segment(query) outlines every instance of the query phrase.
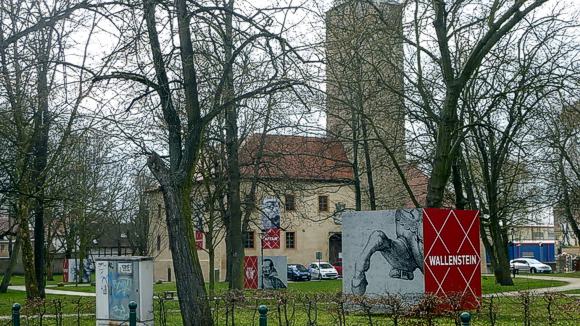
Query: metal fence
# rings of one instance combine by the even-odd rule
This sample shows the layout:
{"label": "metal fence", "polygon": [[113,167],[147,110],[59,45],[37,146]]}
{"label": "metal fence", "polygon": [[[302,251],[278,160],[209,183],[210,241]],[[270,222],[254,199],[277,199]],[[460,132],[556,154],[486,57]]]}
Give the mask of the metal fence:
{"label": "metal fence", "polygon": [[[137,302],[132,301],[128,304],[129,312],[129,319],[123,322],[126,323],[130,326],[137,326]],[[14,303],[12,307],[12,316],[10,325],[15,326],[21,326],[21,310],[22,306],[18,303]],[[62,325],[62,318],[58,318],[58,315],[56,315],[56,323]],[[40,323],[42,326],[42,315],[40,319]],[[80,325],[80,319],[78,319],[77,324]],[[59,322],[60,319],[60,324]]]}
{"label": "metal fence", "polygon": [[[413,303],[407,302],[396,294],[372,297],[346,295],[341,293],[307,293],[287,291],[222,291],[211,297],[209,303],[215,326],[249,326],[266,325],[289,326],[302,325],[315,326],[334,325],[338,326],[361,325],[467,325],[521,325],[525,326],[538,325],[577,325],[580,318],[580,296],[576,296],[559,293],[545,293],[523,292],[516,294],[496,294],[485,297],[477,308],[470,311],[470,319],[464,312],[460,297],[443,299],[433,296],[426,296]],[[70,326],[94,325],[96,320],[94,299],[80,298],[56,298],[46,300],[28,301],[22,305],[14,304],[11,316],[1,316],[0,326],[18,325],[29,326],[43,325]],[[168,297],[158,294],[154,302],[155,326],[178,325],[182,323],[179,297]],[[123,325],[132,325],[132,318],[136,318],[136,305],[128,308],[132,315]]]}
{"label": "metal fence", "polygon": [[[129,326],[137,326],[137,313],[136,315],[137,302],[132,301],[128,304],[129,312],[129,318],[127,321]],[[268,309],[266,305],[261,305],[257,308],[259,315],[259,326],[268,326]],[[20,319],[21,304],[15,303],[12,308],[12,326],[21,326]],[[464,312],[460,314],[459,318],[462,326],[470,326],[471,316],[468,312]]]}

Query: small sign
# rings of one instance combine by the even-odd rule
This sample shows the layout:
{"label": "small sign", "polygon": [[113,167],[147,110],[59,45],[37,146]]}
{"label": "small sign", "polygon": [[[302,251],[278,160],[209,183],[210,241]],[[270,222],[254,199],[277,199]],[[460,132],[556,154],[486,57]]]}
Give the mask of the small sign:
{"label": "small sign", "polygon": [[132,274],[132,263],[128,262],[119,262],[117,266],[117,270],[119,274],[129,275]]}
{"label": "small sign", "polygon": [[195,232],[195,237],[196,249],[199,250],[203,250],[204,248],[204,236],[203,231],[197,230]]}
{"label": "small sign", "polygon": [[258,287],[258,256],[244,256],[244,288],[257,289]]}
{"label": "small sign", "polygon": [[262,248],[265,249],[280,249],[280,229],[276,228],[274,229],[269,229],[267,230],[262,242]]}
{"label": "small sign", "polygon": [[315,251],[315,256],[316,258],[314,259],[318,260],[321,260],[322,258],[322,252],[318,251],[316,253]]}

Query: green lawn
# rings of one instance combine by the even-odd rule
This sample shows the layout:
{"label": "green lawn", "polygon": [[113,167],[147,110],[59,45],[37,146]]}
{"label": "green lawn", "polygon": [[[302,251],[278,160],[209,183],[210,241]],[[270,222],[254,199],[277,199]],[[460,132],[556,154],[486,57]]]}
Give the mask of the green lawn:
{"label": "green lawn", "polygon": [[[47,314],[54,314],[58,302],[62,302],[62,312],[68,314],[76,314],[77,312],[84,313],[94,313],[95,299],[90,297],[76,297],[57,295],[47,295],[47,299],[43,308],[45,307]],[[0,294],[0,315],[10,315],[13,303],[18,303],[25,307],[26,301],[26,293],[22,291],[18,291],[8,290],[7,293]],[[27,313],[27,309],[23,307],[23,313]]]}
{"label": "green lawn", "polygon": [[[336,310],[337,306],[330,296],[308,306],[305,296],[286,306],[286,310],[289,316],[294,316],[295,325],[305,325],[308,320],[308,308],[310,308],[311,319],[316,319],[318,326],[336,325],[338,316]],[[63,304],[63,313],[72,315],[66,316],[65,325],[76,325],[77,309],[80,314],[81,325],[94,325],[95,321],[93,315],[85,315],[94,313],[94,298],[81,298],[79,305],[72,297],[49,296],[46,305],[46,314],[54,314],[55,309],[54,300],[60,299]],[[284,305],[277,306],[276,300],[252,300],[237,303],[235,312],[236,318],[235,326],[243,326],[256,325],[259,317],[255,312],[258,304],[265,303],[269,309],[269,324],[278,325],[278,318],[282,319],[282,325],[284,325]],[[493,300],[493,310],[497,315],[496,325],[517,325],[522,323],[524,312],[522,298],[499,297]],[[574,298],[556,298],[552,312],[557,319],[556,325],[575,325],[580,316],[577,311],[578,303]],[[548,325],[547,303],[546,298],[541,296],[531,297],[529,317],[532,325]],[[21,292],[10,292],[0,296],[0,315],[9,316],[12,302],[23,302],[25,294]],[[181,325],[181,317],[178,311],[177,301],[165,302],[167,325]],[[473,312],[473,320],[472,325],[489,325],[489,308],[491,304],[489,299],[485,299],[482,308],[479,312]],[[231,321],[231,309],[227,312],[223,301],[212,305],[215,316],[219,321],[218,325],[225,325],[226,315]],[[355,312],[345,315],[349,325],[369,325],[368,316],[359,312]],[[381,314],[372,314],[371,317],[373,324],[384,325],[392,325],[391,317]],[[455,325],[450,316],[435,317],[435,325]],[[403,325],[422,325],[426,322],[410,318],[404,318]],[[156,300],[155,305],[156,325],[162,325],[159,321],[159,304]],[[53,325],[55,320],[48,322],[45,318],[45,324]],[[33,312],[30,308],[23,313]],[[323,299],[318,295],[315,299]]]}
{"label": "green lawn", "polygon": [[[10,285],[24,285],[24,277],[21,275],[13,275],[10,280]],[[53,276],[53,280],[49,280],[47,281],[47,285],[55,285],[61,282],[62,282],[62,274],[57,274]],[[0,278],[1,280],[2,276],[0,273]]]}
{"label": "green lawn", "polygon": [[[516,277],[514,280],[514,286],[502,286],[495,284],[495,279],[491,276],[483,276],[482,281],[482,290],[484,294],[524,290],[565,285],[567,282],[559,281],[550,281],[530,279],[522,277]],[[290,282],[287,288],[291,291],[306,293],[335,293],[341,291],[342,287],[342,280],[327,280],[323,281],[297,282]],[[79,285],[78,287],[72,286],[61,287],[52,289],[57,290],[61,290],[85,292],[95,292],[94,286],[87,286]],[[170,283],[154,284],[154,292],[159,293],[165,291],[176,291],[175,283]],[[227,283],[221,282],[216,284],[216,292],[226,291],[227,287]]]}
{"label": "green lawn", "polygon": [[[565,285],[567,282],[559,281],[551,281],[530,279],[522,277],[516,277],[514,280],[514,286],[501,286],[497,284],[492,276],[482,276],[482,292],[485,294],[524,290]],[[341,291],[342,287],[342,280],[326,280],[324,281],[296,282],[289,283],[289,290],[304,293],[333,293]],[[73,284],[68,284],[63,287],[49,287],[54,290],[61,290],[94,293],[96,287],[79,283],[78,287]],[[175,283],[171,283],[154,284],[154,293],[160,293],[166,291],[176,291]],[[221,282],[216,284],[216,292],[224,292],[227,288],[227,283]],[[22,285],[24,282],[22,276],[14,276],[12,284]],[[553,276],[580,277],[580,273],[572,274],[555,274],[549,276]],[[60,276],[56,276],[54,281],[48,282],[49,285],[54,285],[61,280]]]}
{"label": "green lawn", "polygon": [[[284,325],[284,307],[289,316],[293,315],[297,325],[307,324],[309,311],[312,319],[316,318],[318,325],[337,325],[337,302],[334,298],[334,294],[341,291],[342,280],[327,281],[295,282],[289,284],[289,291],[281,292],[266,292],[264,297],[261,291],[247,291],[252,299],[236,303],[236,325],[244,326],[257,324],[258,317],[256,310],[257,304],[265,304],[270,308],[269,317],[272,324],[277,325],[279,317]],[[485,299],[481,310],[474,313],[473,325],[489,325],[489,307],[492,306],[498,317],[496,325],[510,325],[521,324],[525,311],[522,297],[498,297],[491,303],[489,298]],[[77,313],[80,314],[81,325],[94,325],[94,298],[83,298],[49,295],[42,309],[46,309],[46,314],[54,314],[58,303],[62,303],[62,312],[69,315],[65,324],[76,323]],[[494,284],[493,277],[485,276],[482,280],[484,293],[493,293],[528,289],[566,284],[564,282],[533,280],[520,277],[515,279],[516,284],[512,287],[501,287]],[[558,296],[554,298],[553,313],[558,319],[557,325],[574,325],[580,316],[577,308],[580,303],[579,298],[566,298]],[[540,295],[530,297],[531,312],[529,316],[532,325],[543,325],[548,323],[547,303],[548,297]],[[225,325],[226,318],[231,319],[231,310],[226,309],[223,292],[226,288],[226,283],[218,283],[216,287],[217,297],[223,298],[213,303],[214,315],[220,320],[219,325]],[[9,316],[13,302],[25,303],[25,293],[10,291],[6,294],[0,294],[0,315]],[[167,313],[167,325],[176,325],[181,324],[178,301],[167,301],[163,303]],[[347,314],[346,317],[349,325],[367,325],[369,316],[359,312]],[[392,325],[390,317],[380,314],[370,315],[374,324]],[[155,293],[175,290],[175,283],[155,284]],[[437,325],[455,325],[450,316],[437,317],[435,321]],[[404,324],[415,325],[425,322],[406,317]],[[94,287],[66,287],[63,289],[94,290]],[[155,316],[159,318],[159,300],[155,300]],[[285,297],[290,298],[287,307],[278,303]],[[25,308],[24,313],[38,313],[39,309]],[[156,319],[156,324],[161,325]]]}
{"label": "green lawn", "polygon": [[[287,315],[294,315],[296,325],[308,323],[308,311],[313,319],[315,315],[318,325],[334,325],[338,317],[336,301],[333,296],[342,290],[342,280],[331,280],[327,281],[291,282],[286,292],[264,292],[253,290],[246,291],[248,300],[236,303],[236,325],[256,325],[258,316],[256,310],[258,304],[266,304],[270,310],[269,317],[276,325],[279,317],[284,322],[284,306],[277,303],[286,298],[292,303],[286,306]],[[94,324],[94,298],[69,297],[56,295],[48,295],[45,304],[36,308],[27,307],[23,310],[24,314],[36,314],[43,310],[48,314],[53,314],[59,309],[57,305],[62,304],[62,313],[69,314],[68,320],[75,323],[78,313],[82,325]],[[498,315],[497,325],[512,325],[521,321],[525,310],[520,297],[498,297],[491,304],[489,298],[484,299],[484,304],[479,313],[475,313],[472,325],[489,325],[489,307],[493,306]],[[519,277],[514,279],[515,285],[510,287],[496,285],[492,276],[483,276],[482,281],[482,289],[484,294],[514,291],[562,285],[567,283],[560,281],[552,281],[536,280]],[[580,307],[580,298],[570,298],[559,297],[555,299],[561,309],[557,309],[559,325],[572,325],[580,316],[578,309],[569,309],[565,307]],[[226,309],[224,300],[227,283],[216,283],[216,297],[221,299],[213,303],[214,314],[220,321],[219,325],[225,325],[226,318],[231,319],[231,310]],[[532,297],[530,319],[539,325],[547,323],[547,298],[541,295]],[[13,302],[25,303],[25,292],[10,291],[6,294],[0,294],[0,315],[9,316]],[[164,307],[167,312],[167,325],[176,325],[181,324],[178,301],[164,301]],[[359,313],[347,314],[348,325],[367,325],[369,316]],[[175,283],[154,284],[154,292],[175,291]],[[51,289],[94,292],[94,286],[68,286]],[[375,324],[392,325],[388,315],[370,315]],[[436,318],[436,325],[454,325],[453,320],[449,316]],[[159,318],[160,301],[155,299],[155,316]],[[416,324],[424,322],[406,318],[407,324]],[[14,277],[14,283],[23,283],[21,277]]]}

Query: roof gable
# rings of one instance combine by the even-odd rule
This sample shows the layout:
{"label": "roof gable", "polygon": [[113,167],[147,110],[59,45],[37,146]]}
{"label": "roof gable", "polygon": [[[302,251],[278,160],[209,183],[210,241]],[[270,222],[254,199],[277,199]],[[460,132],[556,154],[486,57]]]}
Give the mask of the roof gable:
{"label": "roof gable", "polygon": [[240,148],[240,158],[241,176],[250,177],[254,175],[255,164],[258,160],[258,176],[265,178],[324,181],[351,181],[353,177],[352,167],[349,161],[343,146],[339,141],[324,137],[311,137],[287,135],[267,135],[262,139],[261,134],[254,134],[248,138]]}

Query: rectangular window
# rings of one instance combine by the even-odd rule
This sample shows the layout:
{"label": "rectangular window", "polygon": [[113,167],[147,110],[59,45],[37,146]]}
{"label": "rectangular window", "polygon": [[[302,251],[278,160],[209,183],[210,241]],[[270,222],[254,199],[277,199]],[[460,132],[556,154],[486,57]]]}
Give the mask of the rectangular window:
{"label": "rectangular window", "polygon": [[287,232],[285,233],[286,235],[285,242],[287,250],[288,249],[295,249],[296,247],[296,237],[295,232]]}
{"label": "rectangular window", "polygon": [[286,194],[285,197],[285,210],[288,211],[294,211],[295,209],[295,196],[290,194]]}
{"label": "rectangular window", "polygon": [[327,212],[328,210],[328,196],[319,196],[318,199],[319,207],[319,211],[322,212]]}
{"label": "rectangular window", "polygon": [[243,237],[244,244],[244,248],[254,248],[254,231],[247,231],[249,232],[244,232]]}

